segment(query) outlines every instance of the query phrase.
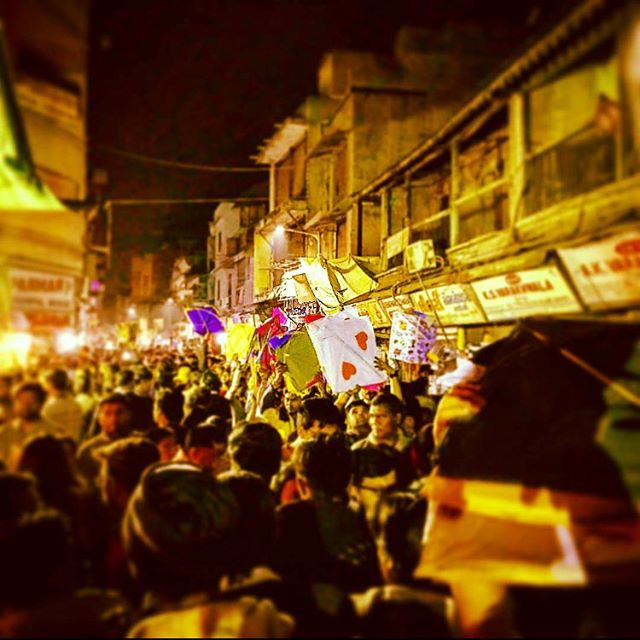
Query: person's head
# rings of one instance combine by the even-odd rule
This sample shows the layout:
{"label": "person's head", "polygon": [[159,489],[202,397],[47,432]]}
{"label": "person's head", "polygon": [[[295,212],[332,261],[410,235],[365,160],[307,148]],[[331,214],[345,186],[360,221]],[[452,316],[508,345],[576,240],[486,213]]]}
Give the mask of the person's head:
{"label": "person's head", "polygon": [[202,423],[187,433],[185,444],[185,452],[189,461],[207,470],[211,470],[218,459],[225,454],[228,440],[228,431],[225,423],[220,423],[214,424],[210,424]]}
{"label": "person's head", "polygon": [[0,399],[5,399],[10,397],[11,393],[12,381],[12,377],[8,375],[0,375]]}
{"label": "person's head", "polygon": [[4,532],[0,539],[0,565],[2,569],[3,578],[0,582],[0,609],[13,606],[24,607],[37,604],[48,598],[68,591],[73,587],[72,556],[73,551],[70,528],[66,519],[60,512],[50,509],[40,509],[22,516],[14,526]]}
{"label": "person's head", "polygon": [[35,479],[30,475],[23,473],[4,471],[0,471],[0,535],[5,531],[6,527],[15,524],[23,515],[36,511],[41,504],[41,500]]}
{"label": "person's head", "polygon": [[229,442],[229,452],[232,468],[245,470],[258,474],[269,484],[273,475],[279,471],[282,455],[282,438],[276,429],[268,423],[259,421],[251,421],[240,425],[232,432]]}
{"label": "person's head", "polygon": [[161,427],[178,426],[182,421],[184,414],[184,396],[180,391],[169,389],[162,389],[156,396],[154,407],[154,421]]}
{"label": "person's head", "polygon": [[217,374],[210,370],[205,370],[200,377],[200,382],[201,386],[211,391],[216,393],[220,391],[221,386],[221,380]]}
{"label": "person's head", "polygon": [[70,386],[68,375],[64,369],[55,369],[49,373],[46,378],[47,389],[50,394],[60,396],[69,390]]}
{"label": "person's head", "polygon": [[136,369],[134,373],[135,391],[138,395],[144,396],[149,395],[153,386],[153,374],[148,368],[141,366]]}
{"label": "person's head", "polygon": [[37,481],[40,494],[44,500],[49,506],[61,508],[65,505],[70,490],[81,483],[79,476],[63,440],[52,435],[38,435],[31,438],[25,443],[17,464],[17,471],[31,473]]}
{"label": "person's head", "polygon": [[402,421],[403,411],[403,405],[402,401],[392,394],[386,393],[379,393],[374,398],[371,403],[369,411],[369,423],[374,437],[378,442],[394,444],[397,439],[400,426]]}
{"label": "person's head", "polygon": [[320,498],[325,497],[332,498],[344,495],[349,484],[351,473],[351,451],[344,437],[340,434],[328,436],[322,434],[317,438],[304,441],[296,448],[293,459],[297,483],[302,497]]}
{"label": "person's head", "polygon": [[131,429],[131,425],[132,415],[128,399],[123,394],[115,393],[106,397],[100,401],[98,411],[98,422],[102,432],[111,439],[115,439],[127,435]]}
{"label": "person's head", "polygon": [[322,433],[326,435],[331,435],[336,433],[341,430],[342,424],[339,411],[333,402],[327,398],[308,398],[303,401],[301,412],[301,435],[305,438],[312,438]]}
{"label": "person's head", "polygon": [[124,511],[128,500],[138,483],[144,471],[153,464],[159,461],[160,455],[157,446],[148,439],[138,436],[131,436],[116,441],[100,449],[99,456],[101,463],[99,479],[100,490],[104,503],[118,511]]}
{"label": "person's head", "polygon": [[126,368],[120,371],[119,371],[116,377],[116,386],[123,390],[128,391],[132,390],[135,383],[135,375],[133,370],[129,368]]}
{"label": "person's head", "polygon": [[220,483],[229,487],[233,493],[240,508],[240,515],[237,534],[237,549],[240,553],[237,558],[232,559],[231,566],[232,573],[245,574],[255,567],[264,564],[269,556],[275,537],[275,512],[276,504],[275,497],[263,479],[258,475],[247,471],[237,470],[223,473],[218,476]]}
{"label": "person's head", "polygon": [[302,399],[300,395],[294,392],[289,390],[285,390],[284,395],[284,406],[286,411],[290,416],[294,416],[299,413],[302,407]]}
{"label": "person's head", "polygon": [[398,481],[398,459],[399,453],[391,447],[386,445],[357,448],[352,451],[353,460],[352,471],[352,486],[360,502],[364,507],[367,518],[372,523],[377,505],[383,493],[395,487]]}
{"label": "person's head", "polygon": [[217,586],[219,579],[229,571],[229,559],[237,557],[237,535],[240,512],[236,498],[230,486],[219,482],[209,473],[190,463],[161,463],[148,469],[130,499],[123,522],[123,540],[132,575],[137,582],[148,591],[157,593],[165,597],[178,599],[191,593],[209,591]]}
{"label": "person's head", "polygon": [[382,572],[386,582],[393,583],[407,583],[411,581],[415,570],[418,564],[422,547],[421,542],[426,517],[427,505],[426,500],[409,493],[391,492],[382,495],[378,503],[375,518],[374,530],[376,534],[379,560]]}
{"label": "person's head", "polygon": [[175,432],[171,429],[163,427],[156,427],[146,432],[145,437],[156,444],[158,448],[161,462],[167,462],[173,460],[179,449],[179,444]]}
{"label": "person's head", "polygon": [[86,369],[79,369],[75,371],[73,379],[73,390],[75,394],[87,393],[91,393],[92,376],[90,370],[85,368]]}
{"label": "person's head", "polygon": [[40,419],[42,408],[48,395],[42,385],[36,382],[25,382],[20,385],[14,393],[13,400],[13,411],[15,416],[24,420],[33,421]]}
{"label": "person's head", "polygon": [[369,422],[369,406],[365,401],[358,398],[353,398],[345,405],[346,427],[347,433],[355,435],[361,438],[366,437],[370,431]]}

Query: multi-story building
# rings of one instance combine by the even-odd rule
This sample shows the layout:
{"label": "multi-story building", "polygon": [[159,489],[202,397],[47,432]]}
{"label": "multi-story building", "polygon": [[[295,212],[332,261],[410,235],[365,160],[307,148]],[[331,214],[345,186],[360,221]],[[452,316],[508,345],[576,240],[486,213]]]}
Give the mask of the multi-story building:
{"label": "multi-story building", "polygon": [[403,305],[437,313],[442,325],[467,328],[469,337],[490,329],[498,336],[517,318],[527,315],[580,314],[603,311],[625,313],[640,303],[640,263],[637,258],[640,241],[638,162],[638,82],[640,17],[632,4],[591,0],[580,5],[478,93],[421,144],[355,193],[356,205],[373,207],[380,222],[369,241],[380,244],[383,272],[375,300],[361,307],[380,326],[389,326],[389,312]]}
{"label": "multi-story building", "polygon": [[207,263],[209,272],[207,286],[207,298],[222,315],[252,313],[254,298],[254,288],[261,285],[261,274],[268,277],[269,273],[262,274],[254,268],[254,235],[257,223],[266,216],[267,204],[259,201],[245,202],[240,200],[236,202],[222,202],[216,209],[210,225],[210,232],[207,245]]}
{"label": "multi-story building", "polygon": [[83,214],[69,210],[61,201],[74,206],[79,205],[85,197],[85,127],[87,4],[82,2],[63,2],[54,9],[49,3],[25,2],[4,2],[0,8],[0,75],[1,93],[0,126],[3,130],[0,199],[0,257],[3,267],[1,288],[7,292],[8,308],[2,310],[3,324],[14,329],[33,333],[48,333],[75,326],[78,295],[82,288],[85,262],[85,223]]}

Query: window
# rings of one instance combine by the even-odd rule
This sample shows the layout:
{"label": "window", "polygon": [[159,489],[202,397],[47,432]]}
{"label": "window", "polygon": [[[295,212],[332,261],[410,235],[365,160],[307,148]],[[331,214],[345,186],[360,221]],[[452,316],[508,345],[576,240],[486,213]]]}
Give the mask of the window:
{"label": "window", "polygon": [[600,47],[587,58],[559,77],[529,92],[527,99],[527,143],[525,215],[534,213],[565,199],[581,194],[613,181],[616,176],[617,133],[621,125],[617,63],[611,42]]}

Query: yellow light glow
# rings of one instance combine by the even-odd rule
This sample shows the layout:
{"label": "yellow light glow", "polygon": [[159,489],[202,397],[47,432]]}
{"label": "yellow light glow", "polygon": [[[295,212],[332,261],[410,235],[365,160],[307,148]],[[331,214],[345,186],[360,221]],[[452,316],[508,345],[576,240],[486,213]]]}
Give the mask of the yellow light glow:
{"label": "yellow light glow", "polygon": [[55,337],[55,345],[56,351],[60,354],[65,354],[75,352],[81,345],[81,336],[73,331],[71,330],[64,330],[57,333]]}
{"label": "yellow light glow", "polygon": [[220,332],[215,334],[215,338],[214,338],[217,344],[223,349],[225,348],[227,341],[227,337],[228,337],[226,332]]}
{"label": "yellow light glow", "polygon": [[29,353],[33,342],[33,337],[27,333],[9,332],[0,335],[0,370],[11,370],[24,367],[27,365]]}

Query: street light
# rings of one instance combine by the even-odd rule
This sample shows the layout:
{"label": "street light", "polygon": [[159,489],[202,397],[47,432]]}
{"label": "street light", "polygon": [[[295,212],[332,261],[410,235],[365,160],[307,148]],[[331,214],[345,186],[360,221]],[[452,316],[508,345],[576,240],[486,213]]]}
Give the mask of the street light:
{"label": "street light", "polygon": [[274,235],[279,238],[283,238],[285,233],[285,232],[290,233],[297,234],[313,238],[317,244],[317,256],[319,257],[321,254],[321,242],[319,234],[312,233],[295,229],[289,228],[279,224],[275,228]]}

